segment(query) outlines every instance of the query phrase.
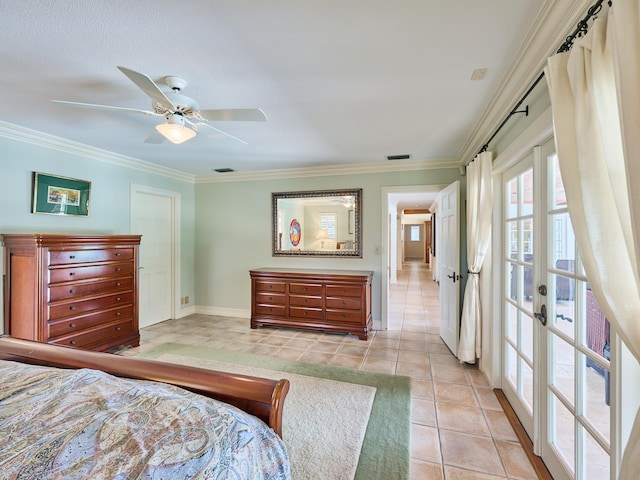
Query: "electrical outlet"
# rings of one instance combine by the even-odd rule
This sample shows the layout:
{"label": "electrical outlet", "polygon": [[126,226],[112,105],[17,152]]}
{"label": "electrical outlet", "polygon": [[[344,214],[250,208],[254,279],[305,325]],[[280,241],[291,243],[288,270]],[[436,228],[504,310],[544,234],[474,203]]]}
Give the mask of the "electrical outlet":
{"label": "electrical outlet", "polygon": [[181,297],[181,304],[185,305],[189,303],[189,297],[187,296],[183,296],[185,297]]}

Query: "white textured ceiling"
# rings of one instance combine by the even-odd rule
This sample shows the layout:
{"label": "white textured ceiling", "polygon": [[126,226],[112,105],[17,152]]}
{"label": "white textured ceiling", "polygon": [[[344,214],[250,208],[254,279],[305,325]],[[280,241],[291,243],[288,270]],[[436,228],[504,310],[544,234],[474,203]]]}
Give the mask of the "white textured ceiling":
{"label": "white textured ceiling", "polygon": [[[469,160],[461,157],[542,9],[553,2],[541,0],[408,0],[397,1],[211,0],[3,0],[0,6],[1,32],[0,53],[2,106],[0,120],[198,176],[213,174],[211,169],[229,167],[238,172],[384,162],[387,155],[410,153],[412,160],[437,162],[449,158],[454,165]],[[245,146],[200,135],[183,145],[143,143],[160,119],[136,114],[72,108],[51,103],[51,99],[150,109],[150,99],[116,68],[118,64],[143,73],[158,81],[166,75],[177,75],[190,82],[184,91],[204,108],[260,107],[268,115],[268,122],[217,122],[215,126],[248,142]],[[474,69],[487,68],[484,80],[471,81]]]}

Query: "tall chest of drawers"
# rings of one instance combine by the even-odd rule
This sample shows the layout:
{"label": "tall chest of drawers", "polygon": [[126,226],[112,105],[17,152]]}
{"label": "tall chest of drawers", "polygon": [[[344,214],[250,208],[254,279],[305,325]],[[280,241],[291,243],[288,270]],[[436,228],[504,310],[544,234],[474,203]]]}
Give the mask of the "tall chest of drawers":
{"label": "tall chest of drawers", "polygon": [[365,341],[372,327],[371,298],[371,287],[373,272],[366,271],[308,269],[263,269],[250,270],[252,296],[251,329],[263,325],[285,326],[315,330],[352,333]]}
{"label": "tall chest of drawers", "polygon": [[17,338],[63,345],[89,350],[104,351],[123,346],[139,346],[137,282],[139,235],[81,236],[47,234],[2,234],[5,251],[5,333]]}

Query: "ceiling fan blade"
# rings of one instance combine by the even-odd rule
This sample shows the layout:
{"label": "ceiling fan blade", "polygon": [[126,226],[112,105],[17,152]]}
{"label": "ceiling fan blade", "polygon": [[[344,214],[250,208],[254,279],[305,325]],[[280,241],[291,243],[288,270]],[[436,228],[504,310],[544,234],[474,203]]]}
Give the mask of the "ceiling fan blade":
{"label": "ceiling fan blade", "polygon": [[58,100],[52,100],[53,103],[56,103],[70,106],[82,108],[97,109],[115,111],[125,111],[135,113],[141,113],[146,115],[157,116],[162,116],[155,112],[147,110],[138,109],[122,107],[100,105],[94,104],[74,102]]}
{"label": "ceiling fan blade", "polygon": [[167,109],[176,110],[176,107],[154,82],[151,78],[146,75],[121,66],[116,67],[150,97],[155,102],[167,108]]}
{"label": "ceiling fan blade", "polygon": [[214,138],[222,138],[227,137],[246,145],[249,144],[245,141],[205,123],[198,122],[198,123],[186,121],[190,124],[199,132],[201,131],[209,137]]}
{"label": "ceiling fan blade", "polygon": [[246,108],[244,109],[219,109],[199,110],[199,114],[203,119],[211,121],[266,121],[267,119],[266,115],[261,109],[255,108]]}

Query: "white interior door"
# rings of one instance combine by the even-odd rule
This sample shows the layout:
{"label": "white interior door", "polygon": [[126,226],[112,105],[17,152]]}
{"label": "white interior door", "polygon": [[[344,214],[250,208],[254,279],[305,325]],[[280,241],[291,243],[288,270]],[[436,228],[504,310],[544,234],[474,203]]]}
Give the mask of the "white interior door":
{"label": "white interior door", "polygon": [[132,232],[142,235],[139,257],[139,319],[140,327],[145,327],[172,318],[174,309],[174,264],[174,247],[175,229],[174,225],[175,197],[171,195],[138,188],[133,193]]}
{"label": "white interior door", "polygon": [[439,208],[436,216],[440,233],[436,243],[440,284],[440,336],[453,354],[457,355],[460,325],[459,302],[460,260],[459,209],[459,182],[457,181],[440,191]]}

